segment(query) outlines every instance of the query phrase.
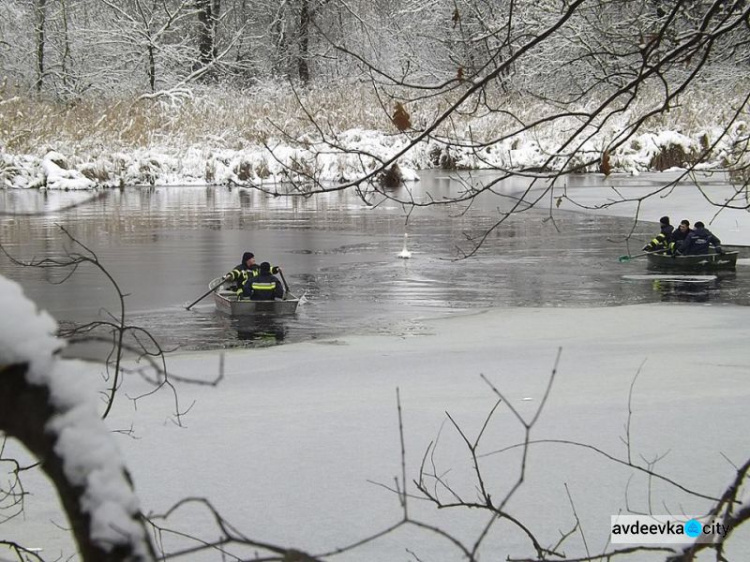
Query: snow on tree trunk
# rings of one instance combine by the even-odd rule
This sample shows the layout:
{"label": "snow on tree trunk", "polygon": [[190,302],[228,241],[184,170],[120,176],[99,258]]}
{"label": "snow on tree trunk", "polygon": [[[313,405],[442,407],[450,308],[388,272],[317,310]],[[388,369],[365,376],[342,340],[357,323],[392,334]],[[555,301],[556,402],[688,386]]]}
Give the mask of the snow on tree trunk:
{"label": "snow on tree trunk", "polygon": [[112,436],[97,412],[95,392],[83,374],[88,367],[84,362],[60,359],[57,354],[65,343],[54,336],[57,327],[54,319],[45,312],[38,311],[35,305],[25,297],[19,285],[0,276],[0,308],[5,312],[0,318],[0,430],[17,439],[38,458],[44,471],[53,482],[66,512],[83,560],[103,562],[154,560],[155,555],[139,510],[139,503],[119,452]]}

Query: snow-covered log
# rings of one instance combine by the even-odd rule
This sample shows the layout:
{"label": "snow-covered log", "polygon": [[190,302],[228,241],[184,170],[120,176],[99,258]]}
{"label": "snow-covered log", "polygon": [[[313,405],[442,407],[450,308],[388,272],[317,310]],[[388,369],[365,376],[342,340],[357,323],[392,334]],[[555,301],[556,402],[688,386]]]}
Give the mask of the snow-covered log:
{"label": "snow-covered log", "polygon": [[0,431],[20,441],[37,459],[58,492],[77,543],[82,560],[104,562],[153,560],[155,556],[130,479],[113,437],[98,414],[95,395],[85,374],[86,363],[58,358],[58,353],[64,343],[55,337],[56,323],[47,313],[38,311],[35,305],[25,297],[19,285],[0,276],[0,308],[5,312],[0,319]]}

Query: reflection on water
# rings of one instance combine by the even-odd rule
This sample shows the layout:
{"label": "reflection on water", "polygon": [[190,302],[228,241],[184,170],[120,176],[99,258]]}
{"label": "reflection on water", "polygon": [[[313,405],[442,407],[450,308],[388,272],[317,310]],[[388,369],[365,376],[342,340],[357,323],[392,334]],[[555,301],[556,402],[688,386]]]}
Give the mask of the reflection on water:
{"label": "reflection on water", "polygon": [[654,280],[653,289],[661,295],[662,301],[669,302],[681,302],[706,303],[714,299],[719,303],[721,299],[722,286],[729,288],[736,285],[736,272],[730,271],[722,271],[715,274],[713,279],[677,280],[672,281],[666,280]]}
{"label": "reflection on water", "polygon": [[698,281],[694,282],[686,281],[657,280],[652,281],[652,289],[661,295],[662,302],[689,302],[704,303],[709,301],[712,295],[717,293],[718,287],[718,280],[712,281]]}
{"label": "reflection on water", "polygon": [[[6,212],[46,211],[43,217],[0,217],[0,239],[8,251],[22,259],[58,256],[70,245],[56,224],[62,225],[95,253],[126,294],[130,322],[150,330],[166,348],[200,349],[238,346],[251,347],[354,334],[387,333],[419,333],[419,318],[487,307],[608,306],[666,301],[750,304],[750,285],[746,275],[724,276],[704,285],[625,280],[623,276],[646,273],[645,262],[617,263],[625,248],[618,240],[633,228],[629,219],[557,212],[551,222],[545,209],[525,211],[490,231],[480,251],[469,260],[454,259],[472,247],[471,239],[496,225],[501,207],[512,201],[494,196],[481,197],[470,206],[454,205],[416,209],[407,219],[407,210],[387,200],[371,208],[348,191],[306,198],[272,198],[251,190],[195,187],[112,190],[104,197],[60,213],[55,208],[88,198],[90,194],[26,191],[0,191],[0,207]],[[209,298],[187,311],[184,307],[206,292],[209,281],[235,267],[244,251],[253,251],[259,260],[281,265],[294,294],[305,296],[295,316],[254,322],[229,319],[216,313]],[[18,268],[0,256],[1,273],[22,283],[28,295],[60,320],[82,322],[118,309],[116,294],[102,273],[82,266],[64,285],[50,284],[62,279],[63,271]],[[455,195],[462,185],[435,172],[409,188],[415,199]],[[653,234],[653,224],[637,224],[635,238],[646,240]],[[407,232],[411,259],[398,259]],[[512,185],[501,190],[511,194]]]}
{"label": "reflection on water", "polygon": [[687,283],[683,282],[667,283],[658,281],[654,281],[654,290],[660,293],[663,301],[668,302],[672,301],[681,302],[687,302],[704,303],[709,301],[712,293],[709,283]]}
{"label": "reflection on water", "polygon": [[269,316],[261,316],[257,318],[237,318],[231,320],[231,328],[237,332],[237,336],[239,340],[254,342],[263,345],[273,345],[283,342],[286,336],[287,328],[284,319],[279,319]]}
{"label": "reflection on water", "polygon": [[746,283],[737,283],[737,273],[733,271],[674,271],[659,273],[650,268],[648,274],[623,275],[623,281],[637,285],[650,286],[654,294],[659,296],[662,302],[706,303],[710,302],[735,302],[739,304],[748,304],[741,293],[746,290]]}

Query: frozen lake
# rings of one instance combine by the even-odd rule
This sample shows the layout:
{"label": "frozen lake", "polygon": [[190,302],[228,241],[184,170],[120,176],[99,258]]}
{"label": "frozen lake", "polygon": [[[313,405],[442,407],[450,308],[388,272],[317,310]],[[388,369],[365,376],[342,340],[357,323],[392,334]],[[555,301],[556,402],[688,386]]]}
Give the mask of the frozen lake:
{"label": "frozen lake", "polygon": [[[497,219],[498,198],[480,201],[464,214],[458,207],[414,212],[407,227],[412,258],[401,261],[405,210],[387,203],[370,210],[348,194],[281,202],[246,191],[189,187],[113,192],[94,204],[42,217],[5,217],[0,224],[4,245],[24,259],[59,255],[62,245],[55,223],[63,224],[99,255],[127,293],[133,322],[146,325],[161,339],[184,348],[260,347],[264,349],[191,352],[169,357],[170,372],[192,379],[213,380],[222,355],[225,376],[218,387],[179,384],[179,404],[190,406],[185,428],[174,424],[175,402],[170,392],[157,393],[135,408],[125,397],[143,395],[152,388],[140,377],[127,377],[108,425],[116,431],[145,513],[160,513],[187,496],[207,497],[236,526],[254,538],[320,553],[353,542],[397,522],[402,515],[395,495],[372,482],[390,485],[401,472],[396,388],[403,402],[407,481],[411,494],[428,446],[436,445],[426,473],[435,470],[468,499],[476,497],[474,467],[463,440],[445,419],[447,411],[473,439],[497,401],[481,374],[503,391],[507,403],[529,420],[540,406],[558,350],[563,350],[552,393],[535,428],[524,484],[508,508],[529,525],[544,545],[552,545],[579,520],[586,540],[574,533],[564,548],[569,557],[605,550],[610,538],[610,516],[623,510],[704,514],[713,504],[569,442],[590,445],[623,460],[632,451],[635,465],[644,466],[658,458],[657,471],[702,494],[717,498],[736,475],[736,466],[747,460],[748,392],[747,340],[748,268],[697,283],[673,283],[653,278],[643,262],[617,263],[625,247],[622,238],[634,226],[629,219],[555,211],[557,230],[541,209],[520,214],[494,232],[476,258],[453,261],[467,233],[479,233]],[[208,303],[186,312],[183,307],[204,292],[208,280],[233,266],[246,249],[283,266],[295,291],[307,295],[297,317],[248,329],[216,314]],[[61,320],[84,320],[115,304],[101,274],[81,270],[63,286],[49,285],[60,273],[12,267],[3,259],[2,273],[22,281],[29,295]],[[23,516],[4,523],[5,535],[42,551],[51,560],[74,552],[54,495],[38,470],[23,477],[30,495]],[[518,449],[505,450],[523,441],[523,428],[503,405],[484,431],[480,460],[494,499],[505,496],[519,476]],[[464,560],[465,556],[440,536],[409,527],[340,557],[344,560]],[[414,499],[409,516],[444,529],[470,546],[480,536],[489,516],[475,510],[443,510]],[[533,554],[528,537],[513,526],[499,523],[485,539],[480,558],[518,558]],[[1,192],[6,210],[53,208],[87,194]],[[205,512],[185,511],[169,522],[182,532],[213,542],[219,535]],[[746,525],[734,533],[725,553],[730,560],[748,560],[750,539]],[[454,189],[450,182],[436,177],[418,184],[419,193]],[[165,538],[170,553],[196,544],[179,536]],[[628,562],[664,561],[666,553],[622,556]],[[654,223],[637,223],[634,238],[643,241],[653,233]],[[101,385],[99,372],[80,370]],[[214,551],[190,560],[217,560]]]}
{"label": "frozen lake", "polygon": [[[350,334],[419,332],[419,319],[480,308],[509,307],[593,307],[677,301],[750,305],[750,276],[732,272],[702,283],[678,283],[650,278],[643,258],[621,265],[616,258],[627,253],[624,238],[634,227],[632,218],[556,210],[553,222],[544,206],[511,217],[488,236],[479,252],[469,260],[455,259],[473,246],[467,237],[478,236],[495,223],[512,200],[495,196],[479,197],[468,209],[457,204],[417,209],[408,217],[405,209],[389,200],[369,208],[353,193],[333,193],[312,198],[280,199],[242,188],[160,187],[113,190],[95,201],[62,212],[54,210],[91,196],[84,192],[0,191],[1,207],[10,212],[46,211],[46,215],[0,219],[3,244],[15,256],[24,260],[62,255],[65,238],[57,225],[63,226],[95,253],[128,295],[126,300],[131,323],[147,328],[166,348],[207,349],[304,341]],[[282,267],[293,292],[304,299],[295,318],[239,322],[217,314],[209,297],[187,312],[184,307],[205,292],[209,281],[236,266],[245,250]],[[28,295],[62,322],[91,320],[104,310],[117,311],[116,296],[103,275],[92,267],[83,267],[62,285],[49,284],[62,278],[61,271],[17,268],[2,255],[0,266],[7,277],[22,282]],[[417,200],[458,194],[461,184],[439,172],[424,172],[420,182],[407,186]],[[639,249],[657,230],[654,222],[637,222],[630,250]],[[570,181],[585,188],[595,186],[597,175]],[[407,232],[412,259],[398,259]],[[525,185],[503,184],[503,193],[518,193]],[[658,179],[643,177],[637,181],[648,188]],[[637,189],[632,178],[622,178],[623,187]]]}

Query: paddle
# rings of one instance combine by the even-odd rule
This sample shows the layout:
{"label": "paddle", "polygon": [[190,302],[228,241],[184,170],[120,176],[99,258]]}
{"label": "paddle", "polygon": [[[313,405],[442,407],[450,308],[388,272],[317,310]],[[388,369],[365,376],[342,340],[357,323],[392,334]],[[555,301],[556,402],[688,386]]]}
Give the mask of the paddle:
{"label": "paddle", "polygon": [[222,283],[232,278],[228,275],[223,278],[221,283],[218,284],[212,288],[192,303],[185,308],[188,310],[196,304],[215,291],[219,287],[220,287]]}
{"label": "paddle", "polygon": [[626,255],[620,256],[617,261],[621,263],[629,262],[630,260],[649,255],[650,254],[656,254],[666,252],[667,248],[662,249],[643,253],[632,256]]}
{"label": "paddle", "polygon": [[288,284],[284,276],[282,269],[279,266],[277,269],[283,283],[285,291],[284,298],[286,300],[287,296],[290,292]]}

